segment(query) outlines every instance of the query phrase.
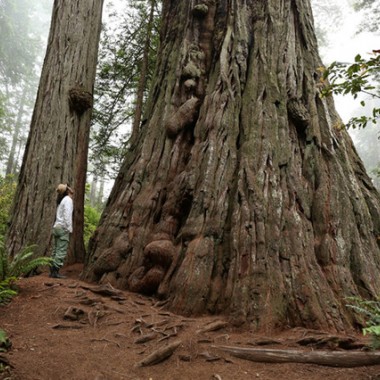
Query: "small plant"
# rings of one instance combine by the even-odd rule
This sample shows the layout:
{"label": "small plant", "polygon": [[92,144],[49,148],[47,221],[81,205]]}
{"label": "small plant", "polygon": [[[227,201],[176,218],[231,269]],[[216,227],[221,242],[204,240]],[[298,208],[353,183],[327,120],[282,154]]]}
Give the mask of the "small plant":
{"label": "small plant", "polygon": [[97,226],[100,219],[100,213],[96,208],[92,207],[88,204],[85,204],[84,209],[84,243],[87,248],[88,244],[90,238],[96,229]]}
{"label": "small plant", "polygon": [[16,278],[14,277],[9,277],[5,280],[0,282],[0,305],[8,303],[12,298],[13,296],[17,295],[17,291],[15,290],[15,286]]}
{"label": "small plant", "polygon": [[[356,99],[359,93],[366,94],[373,98],[380,98],[379,90],[373,83],[378,82],[380,71],[380,50],[373,50],[371,57],[367,59],[362,58],[360,54],[355,56],[354,63],[350,64],[337,62],[333,62],[329,67],[321,69],[322,75],[321,79],[325,86],[321,93],[322,97],[334,94],[340,94],[344,95],[351,94]],[[363,116],[351,118],[347,125],[347,128],[365,128],[370,123],[376,124],[380,116],[380,108],[374,106],[370,116]],[[363,99],[360,103],[364,108],[365,104]],[[326,83],[328,78],[331,83]]]}
{"label": "small plant", "polygon": [[4,177],[0,175],[0,235],[4,235],[7,229],[7,224],[9,220],[13,197],[14,197],[16,188],[16,183],[13,176],[9,175]]}
{"label": "small plant", "polygon": [[5,331],[0,328],[0,352],[6,352],[11,346],[11,342],[8,337]]}
{"label": "small plant", "polygon": [[366,326],[362,329],[363,335],[370,335],[372,339],[371,342],[371,346],[374,350],[380,348],[380,299],[376,300],[364,300],[360,298],[356,297],[351,297],[347,299],[352,303],[347,306],[355,311],[363,317],[363,321]]}
{"label": "small plant", "polygon": [[18,278],[36,269],[38,266],[51,265],[53,259],[46,257],[33,257],[33,250],[35,246],[27,247],[21,251],[11,260],[6,251],[4,243],[2,238],[0,238],[0,305],[9,301],[13,296],[17,294],[16,282]]}
{"label": "small plant", "polygon": [[[7,352],[10,348],[12,344],[5,331],[0,328],[0,353],[5,352]],[[0,355],[0,375],[3,374],[4,376],[5,372],[9,369],[9,364],[8,360],[4,357]]]}

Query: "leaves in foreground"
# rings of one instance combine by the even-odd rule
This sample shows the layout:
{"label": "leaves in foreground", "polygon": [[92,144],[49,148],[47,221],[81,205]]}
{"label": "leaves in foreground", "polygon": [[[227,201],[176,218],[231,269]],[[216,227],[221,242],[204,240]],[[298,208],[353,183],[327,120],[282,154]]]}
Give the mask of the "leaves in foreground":
{"label": "leaves in foreground", "polygon": [[25,248],[16,255],[13,259],[8,255],[2,237],[0,240],[0,305],[9,302],[11,298],[17,294],[16,282],[18,278],[31,272],[40,266],[49,265],[52,263],[52,259],[48,257],[33,257],[33,251],[36,246],[30,246]]}
{"label": "leaves in foreground", "polygon": [[[326,84],[324,88],[321,92],[321,96],[324,97],[334,94],[339,94],[344,95],[351,94],[356,99],[359,94],[365,94],[373,98],[380,98],[379,89],[373,84],[379,81],[380,71],[380,50],[373,50],[369,59],[365,59],[359,54],[355,56],[354,63],[349,64],[335,61],[326,68],[322,68],[322,82]],[[351,118],[346,126],[354,128],[365,128],[370,123],[376,124],[380,116],[380,108],[374,107],[370,115]],[[366,104],[364,100],[359,103],[364,107]],[[327,84],[327,78],[330,82]]]}
{"label": "leaves in foreground", "polygon": [[370,335],[372,339],[371,340],[371,346],[374,350],[380,348],[380,299],[374,300],[366,300],[356,297],[351,297],[347,299],[351,302],[347,306],[357,312],[361,316],[366,327],[362,328],[363,335]]}

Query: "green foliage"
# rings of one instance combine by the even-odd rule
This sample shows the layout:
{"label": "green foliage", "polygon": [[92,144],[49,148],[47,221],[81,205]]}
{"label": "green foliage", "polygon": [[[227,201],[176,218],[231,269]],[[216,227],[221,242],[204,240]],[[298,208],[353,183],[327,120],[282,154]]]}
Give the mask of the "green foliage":
{"label": "green foliage", "polygon": [[52,263],[52,259],[49,257],[33,257],[33,251],[36,246],[31,246],[27,247],[22,250],[11,260],[8,255],[5,248],[4,242],[0,239],[0,281],[4,281],[12,277],[17,278],[30,272],[35,269],[39,266],[49,265]]}
{"label": "green foliage", "polygon": [[87,203],[84,207],[84,240],[85,246],[88,246],[88,243],[90,238],[94,232],[98,224],[100,217],[101,213],[95,208],[91,206]]}
{"label": "green foliage", "polygon": [[6,235],[5,234],[10,216],[10,212],[12,203],[16,188],[16,183],[13,177],[9,176],[3,177],[0,175],[0,236]]}
{"label": "green foliage", "polygon": [[[12,344],[12,343],[8,337],[6,332],[2,329],[0,327],[0,353],[8,351]],[[0,375],[5,373],[5,372],[9,367],[8,365],[7,367],[7,362],[2,361],[0,356]],[[4,378],[5,380],[5,376],[0,378]]]}
{"label": "green foliage", "polygon": [[0,282],[0,305],[8,303],[16,294],[17,296],[17,291],[14,289],[15,285],[16,278],[14,277],[9,277],[5,280]]}
{"label": "green foliage", "polygon": [[[149,10],[152,0],[127,0],[124,8],[120,13],[116,12],[110,15],[110,21],[103,27],[99,49],[99,59],[97,77],[95,87],[95,102],[93,116],[94,125],[92,130],[89,159],[92,165],[94,174],[104,177],[106,176],[115,177],[125,156],[128,140],[130,135],[129,131],[134,117],[136,94],[140,77],[143,53],[149,20]],[[159,1],[153,1],[156,6],[151,42],[149,49],[149,60],[147,78],[144,94],[146,98],[153,76],[159,40],[158,30],[160,21]]]}
{"label": "green foliage", "polygon": [[53,262],[50,257],[33,257],[33,250],[35,246],[27,247],[21,251],[12,259],[9,256],[6,251],[4,243],[2,238],[0,238],[0,304],[8,302],[13,296],[17,294],[17,289],[15,286],[17,279],[21,276],[29,273],[40,266],[49,265]]}
{"label": "green foliage", "polygon": [[[323,70],[322,77],[323,81],[327,82],[327,78],[330,81],[322,91],[322,96],[329,96],[333,94],[340,94],[344,95],[351,94],[356,99],[360,93],[369,95],[373,98],[380,98],[377,87],[373,84],[373,79],[377,77],[380,73],[380,50],[374,50],[372,56],[368,59],[364,59],[358,54],[355,58],[354,63],[350,64],[334,62],[328,67]],[[380,115],[380,108],[374,106],[370,116],[366,116],[354,117],[348,122],[347,127],[357,127],[362,128],[366,127],[368,123],[376,123]],[[363,108],[366,104],[363,99],[360,103]]]}
{"label": "green foliage", "polygon": [[1,329],[0,330],[0,352],[5,352],[11,347],[11,343],[5,331]]}
{"label": "green foliage", "polygon": [[349,297],[350,304],[346,306],[352,309],[357,313],[363,318],[363,323],[366,327],[362,328],[363,335],[369,334],[372,338],[371,342],[371,346],[374,350],[380,348],[380,299],[374,300],[364,300],[360,298],[356,297]]}

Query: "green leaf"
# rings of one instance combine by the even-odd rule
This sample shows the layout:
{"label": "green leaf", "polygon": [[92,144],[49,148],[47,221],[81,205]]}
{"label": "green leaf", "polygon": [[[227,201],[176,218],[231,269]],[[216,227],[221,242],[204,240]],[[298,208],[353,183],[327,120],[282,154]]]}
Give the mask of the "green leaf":
{"label": "green leaf", "polygon": [[378,326],[373,326],[365,328],[363,328],[363,335],[369,334],[374,335],[380,336],[380,325],[376,325]]}

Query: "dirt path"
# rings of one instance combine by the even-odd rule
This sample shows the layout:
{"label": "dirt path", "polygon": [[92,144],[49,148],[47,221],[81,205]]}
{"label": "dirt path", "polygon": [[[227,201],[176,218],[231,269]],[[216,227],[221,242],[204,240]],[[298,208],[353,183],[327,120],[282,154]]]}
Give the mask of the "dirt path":
{"label": "dirt path", "polygon": [[[223,318],[211,316],[189,318],[167,312],[157,300],[142,297],[138,295],[82,282],[78,278],[80,268],[74,266],[62,271],[69,277],[64,280],[52,280],[44,273],[38,276],[20,280],[20,294],[8,305],[0,308],[0,328],[5,329],[12,341],[12,349],[5,355],[13,367],[10,372],[0,375],[0,379],[25,380],[51,379],[138,380],[214,380],[256,379],[269,380],[279,379],[300,380],[328,379],[339,380],[380,380],[380,366],[349,368],[336,368],[305,364],[276,364],[256,363],[236,358],[215,349],[212,345],[229,345],[247,347],[283,348],[310,350],[321,347],[325,349],[339,345],[325,333],[296,329],[274,336],[261,336],[248,331],[238,330],[227,324]],[[160,348],[169,346],[176,342],[178,346],[170,357],[156,365],[140,367],[135,364],[147,360],[148,355]],[[359,346],[364,342],[359,334],[341,341]],[[210,327],[210,323],[215,323],[216,331],[201,332],[200,330]]]}

